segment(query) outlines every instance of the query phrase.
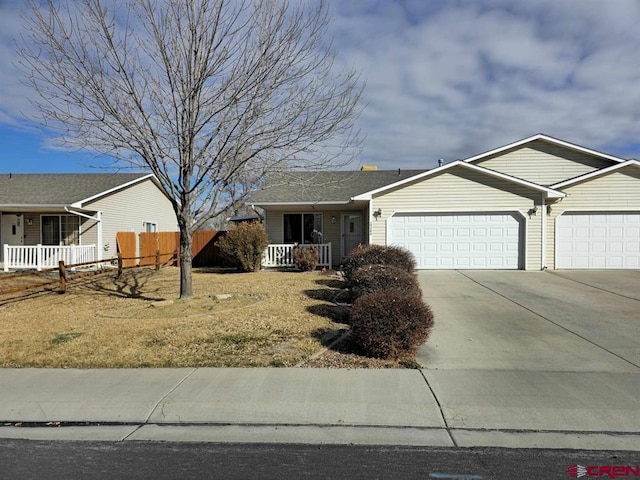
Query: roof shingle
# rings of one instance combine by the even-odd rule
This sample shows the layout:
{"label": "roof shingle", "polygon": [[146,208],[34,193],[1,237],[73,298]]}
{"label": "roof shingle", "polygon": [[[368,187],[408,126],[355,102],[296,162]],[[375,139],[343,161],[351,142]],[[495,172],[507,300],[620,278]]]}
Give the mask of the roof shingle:
{"label": "roof shingle", "polygon": [[97,173],[95,174],[0,174],[0,206],[41,205],[68,205],[89,198],[145,176],[149,173]]}
{"label": "roof shingle", "polygon": [[278,174],[268,178],[262,188],[253,194],[249,202],[257,205],[272,203],[289,203],[348,202],[353,197],[419,174],[427,170],[399,170],[312,172],[298,172]]}

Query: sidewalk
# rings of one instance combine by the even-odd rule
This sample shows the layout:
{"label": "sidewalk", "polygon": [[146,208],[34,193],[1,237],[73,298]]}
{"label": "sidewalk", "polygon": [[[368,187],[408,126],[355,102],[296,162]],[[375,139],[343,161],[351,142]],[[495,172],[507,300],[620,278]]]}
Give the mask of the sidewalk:
{"label": "sidewalk", "polygon": [[[125,441],[157,440],[161,441],[374,444],[430,446],[499,446],[519,448],[569,448],[610,450],[640,450],[640,412],[637,399],[638,373],[606,378],[608,389],[626,386],[637,393],[612,403],[604,397],[571,390],[570,377],[553,379],[566,387],[564,391],[551,393],[537,390],[534,376],[527,383],[529,387],[503,392],[485,391],[475,386],[471,395],[466,388],[470,382],[496,384],[500,379],[483,378],[482,372],[423,370],[380,370],[270,369],[199,369],[116,369],[110,370],[42,369],[0,369],[0,438]],[[591,374],[589,386],[603,379]],[[484,372],[504,377],[512,384],[506,373]]]}

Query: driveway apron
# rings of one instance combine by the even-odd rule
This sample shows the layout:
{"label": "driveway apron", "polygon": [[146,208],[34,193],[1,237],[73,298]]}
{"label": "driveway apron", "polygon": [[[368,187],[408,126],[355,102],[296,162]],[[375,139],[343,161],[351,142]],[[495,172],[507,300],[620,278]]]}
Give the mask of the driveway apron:
{"label": "driveway apron", "polygon": [[636,432],[640,429],[640,349],[640,301],[633,296],[640,286],[640,276],[635,271],[624,274],[624,280],[607,281],[607,274],[616,279],[614,271],[584,277],[571,273],[484,271],[421,271],[418,275],[426,302],[433,306],[436,322],[431,338],[418,352],[418,361],[425,366],[423,373],[440,402],[448,427],[466,429],[532,429],[589,432],[595,431]]}

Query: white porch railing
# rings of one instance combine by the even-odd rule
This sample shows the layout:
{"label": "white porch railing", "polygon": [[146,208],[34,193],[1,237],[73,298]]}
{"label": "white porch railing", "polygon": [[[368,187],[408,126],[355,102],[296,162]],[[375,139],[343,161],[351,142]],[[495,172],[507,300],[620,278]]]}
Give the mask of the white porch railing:
{"label": "white porch railing", "polygon": [[318,248],[319,254],[319,259],[318,266],[323,267],[331,268],[331,243],[325,244],[317,244],[313,245],[309,244],[270,244],[264,252],[262,264],[265,267],[289,267],[295,265],[292,255],[295,247],[309,248],[314,246]]}
{"label": "white porch railing", "polygon": [[40,245],[30,246],[17,246],[5,244],[3,247],[4,271],[7,272],[12,269],[35,269],[39,271],[43,269],[52,268],[57,268],[60,261],[64,261],[65,264],[70,265],[95,261],[96,245],[77,246],[73,245],[67,246]]}

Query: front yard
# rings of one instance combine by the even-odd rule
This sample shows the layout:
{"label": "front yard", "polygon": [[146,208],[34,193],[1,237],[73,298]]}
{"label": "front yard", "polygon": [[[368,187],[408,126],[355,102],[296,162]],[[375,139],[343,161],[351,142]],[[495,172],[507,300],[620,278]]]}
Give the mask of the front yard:
{"label": "front yard", "polygon": [[156,272],[151,269],[128,269],[119,281],[112,272],[70,283],[66,294],[46,293],[16,300],[0,297],[0,367],[75,367],[79,368],[164,367],[240,367],[285,366],[394,367],[393,363],[370,359],[345,351],[327,352],[318,358],[311,358],[324,350],[324,345],[348,329],[346,311],[330,301],[341,294],[340,282],[327,274],[290,272],[224,273],[194,269],[194,300],[177,300],[178,268],[168,267]]}

